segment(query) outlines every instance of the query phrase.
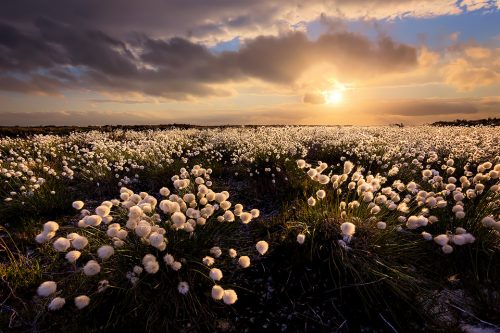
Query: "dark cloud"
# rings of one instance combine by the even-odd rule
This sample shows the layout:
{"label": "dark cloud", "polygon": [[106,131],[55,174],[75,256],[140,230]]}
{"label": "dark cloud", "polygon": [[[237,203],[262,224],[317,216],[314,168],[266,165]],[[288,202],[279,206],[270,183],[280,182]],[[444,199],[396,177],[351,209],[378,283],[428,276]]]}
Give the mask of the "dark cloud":
{"label": "dark cloud", "polygon": [[340,78],[354,79],[368,74],[411,68],[417,64],[416,48],[396,43],[385,36],[375,43],[360,35],[346,32],[341,32],[324,35],[315,41],[309,40],[304,33],[290,33],[280,36],[264,36],[245,40],[240,50],[215,54],[205,46],[177,37],[165,40],[152,38],[144,34],[137,33],[127,39],[118,39],[98,30],[86,30],[45,18],[38,18],[35,22],[36,31],[24,32],[12,25],[1,24],[0,29],[0,66],[6,70],[0,77],[0,89],[12,91],[53,93],[65,89],[85,89],[114,92],[139,92],[144,94],[182,100],[197,96],[226,96],[231,93],[216,84],[245,80],[250,77],[290,86],[306,70],[319,63],[328,63],[335,67]]}
{"label": "dark cloud", "polygon": [[42,16],[71,25],[105,31],[114,35],[126,34],[132,31],[142,31],[151,36],[164,38],[178,36],[184,37],[193,36],[202,38],[223,35],[232,29],[246,32],[271,31],[283,24],[290,26],[302,21],[309,21],[317,18],[322,14],[338,17],[355,18],[382,18],[408,16],[429,17],[456,13],[462,10],[454,1],[428,0],[310,0],[306,1],[292,0],[145,0],[138,1],[103,0],[18,0],[14,1],[3,1],[0,19],[7,21],[14,21],[20,24],[30,24],[38,17]]}
{"label": "dark cloud", "polygon": [[312,93],[306,93],[303,98],[303,102],[305,103],[314,104],[325,104],[325,102],[326,102],[324,97],[322,94]]}

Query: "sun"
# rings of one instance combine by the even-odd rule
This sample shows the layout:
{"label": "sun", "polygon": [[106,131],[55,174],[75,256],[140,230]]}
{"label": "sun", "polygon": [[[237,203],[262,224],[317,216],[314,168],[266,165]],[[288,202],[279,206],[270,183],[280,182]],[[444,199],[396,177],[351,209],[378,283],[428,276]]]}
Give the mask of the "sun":
{"label": "sun", "polygon": [[324,97],[326,104],[335,105],[339,104],[343,102],[343,93],[345,89],[344,85],[339,85],[334,88],[330,90],[326,91],[322,93]]}
{"label": "sun", "polygon": [[340,104],[343,100],[343,96],[342,92],[338,89],[333,89],[333,90],[325,92],[324,94],[326,103],[329,104]]}

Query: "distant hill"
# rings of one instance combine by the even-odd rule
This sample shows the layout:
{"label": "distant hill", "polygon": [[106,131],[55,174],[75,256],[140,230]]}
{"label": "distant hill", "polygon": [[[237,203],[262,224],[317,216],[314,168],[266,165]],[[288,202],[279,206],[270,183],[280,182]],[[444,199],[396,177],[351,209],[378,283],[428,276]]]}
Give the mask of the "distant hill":
{"label": "distant hill", "polygon": [[439,127],[446,126],[476,126],[480,125],[485,126],[500,126],[500,119],[498,118],[486,118],[488,119],[468,120],[463,119],[463,120],[459,119],[452,121],[441,121],[435,122],[430,125],[434,126],[441,126]]}

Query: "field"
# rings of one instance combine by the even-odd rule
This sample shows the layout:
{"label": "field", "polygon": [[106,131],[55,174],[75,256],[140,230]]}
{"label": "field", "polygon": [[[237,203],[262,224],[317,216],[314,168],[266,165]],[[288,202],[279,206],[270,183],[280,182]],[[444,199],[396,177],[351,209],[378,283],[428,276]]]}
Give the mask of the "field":
{"label": "field", "polygon": [[483,126],[349,127],[260,127],[130,129],[89,130],[60,134],[33,134],[0,137],[0,331],[83,332],[102,331],[265,332],[500,332],[500,128]]}

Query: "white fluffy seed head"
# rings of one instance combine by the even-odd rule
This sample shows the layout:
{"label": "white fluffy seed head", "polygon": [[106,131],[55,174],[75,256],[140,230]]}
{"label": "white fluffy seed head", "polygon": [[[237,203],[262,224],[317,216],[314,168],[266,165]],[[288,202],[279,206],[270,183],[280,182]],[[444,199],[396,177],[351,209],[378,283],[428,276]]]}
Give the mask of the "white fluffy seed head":
{"label": "white fluffy seed head", "polygon": [[214,300],[220,300],[223,298],[224,294],[224,289],[218,285],[214,285],[212,288],[211,295]]}
{"label": "white fluffy seed head", "polygon": [[152,247],[158,248],[162,247],[162,244],[164,244],[164,236],[161,234],[157,232],[152,232],[149,236],[149,240]]}
{"label": "white fluffy seed head", "polygon": [[318,190],[316,193],[317,198],[320,199],[324,199],[326,196],[326,192],[323,190]]}
{"label": "white fluffy seed head", "polygon": [[452,253],[453,251],[453,247],[448,244],[446,244],[442,246],[442,249],[443,253],[448,254]]}
{"label": "white fluffy seed head", "polygon": [[260,255],[264,255],[268,250],[269,246],[267,242],[262,240],[256,243],[256,248]]}
{"label": "white fluffy seed head", "polygon": [[345,222],[341,224],[341,231],[344,236],[352,236],[355,232],[355,226],[353,223],[349,222]]}
{"label": "white fluffy seed head", "polygon": [[83,208],[84,206],[84,202],[82,201],[75,201],[72,203],[72,207],[77,210],[79,210]]}
{"label": "white fluffy seed head", "polygon": [[209,273],[210,278],[215,281],[218,281],[222,279],[223,275],[222,271],[220,269],[216,268],[212,268]]}
{"label": "white fluffy seed head", "polygon": [[76,307],[80,310],[84,308],[89,305],[90,301],[90,299],[88,296],[84,295],[80,295],[80,296],[75,297],[74,302]]}
{"label": "white fluffy seed head", "polygon": [[439,236],[434,237],[434,240],[438,245],[443,246],[447,244],[449,240],[449,239],[448,235],[444,234],[437,235]]}
{"label": "white fluffy seed head", "polygon": [[210,253],[216,258],[220,257],[222,254],[222,249],[221,251],[220,247],[215,246],[210,249]]}
{"label": "white fluffy seed head", "polygon": [[53,244],[54,249],[59,252],[64,252],[69,248],[71,244],[69,240],[68,239],[63,237],[59,237]]}
{"label": "white fluffy seed head", "polygon": [[79,237],[79,234],[74,232],[73,232],[69,234],[68,234],[66,238],[71,241],[72,241],[78,237]]}
{"label": "white fluffy seed head", "polygon": [[145,263],[144,268],[148,274],[154,274],[158,272],[159,270],[159,264],[156,260],[154,261],[149,261]]}
{"label": "white fluffy seed head", "polygon": [[257,209],[253,209],[250,211],[250,215],[251,214],[253,218],[258,218],[260,215],[260,211]]}
{"label": "white fluffy seed head", "polygon": [[172,255],[167,253],[163,258],[165,263],[168,265],[172,265],[175,260],[173,256]]}
{"label": "white fluffy seed head", "polygon": [[84,248],[88,245],[88,240],[86,237],[82,236],[77,236],[71,243],[72,247],[78,250],[82,250]]}
{"label": "white fluffy seed head", "polygon": [[105,260],[109,259],[114,253],[114,249],[112,246],[108,245],[102,245],[97,251],[98,257],[104,260]]}
{"label": "white fluffy seed head", "polygon": [[242,223],[247,224],[251,221],[252,217],[252,214],[248,212],[243,212],[240,214],[240,218],[242,222]]}
{"label": "white fluffy seed head", "polygon": [[100,216],[103,217],[108,216],[110,212],[110,207],[107,205],[100,205],[102,206],[98,206],[95,210],[95,213]]}
{"label": "white fluffy seed head", "polygon": [[305,241],[306,236],[305,235],[301,233],[302,234],[298,234],[296,239],[298,243],[302,245]]}
{"label": "white fluffy seed head", "polygon": [[424,239],[428,241],[432,240],[433,238],[431,234],[427,232],[423,231],[421,234]]}
{"label": "white fluffy seed head", "polygon": [[57,288],[57,286],[56,282],[52,281],[44,281],[37,289],[37,294],[42,297],[46,297],[56,292]]}
{"label": "white fluffy seed head", "polygon": [[181,262],[177,261],[175,261],[171,264],[171,268],[175,271],[177,271],[181,269],[182,267],[182,266]]}
{"label": "white fluffy seed head", "polygon": [[251,262],[249,257],[247,256],[242,256],[238,259],[238,263],[242,268],[246,268],[249,267]]}
{"label": "white fluffy seed head", "polygon": [[90,216],[85,216],[84,221],[87,226],[99,226],[102,221],[102,217],[98,215],[88,215]]}
{"label": "white fluffy seed head", "polygon": [[77,250],[71,250],[73,251],[69,251],[65,256],[65,257],[68,262],[72,263],[76,262],[81,255],[81,252]]}
{"label": "white fluffy seed head", "polygon": [[238,299],[237,295],[235,291],[231,289],[227,289],[229,290],[224,290],[223,299],[224,303],[228,305],[234,304],[237,300]]}
{"label": "white fluffy seed head", "polygon": [[49,303],[48,308],[51,311],[55,311],[61,309],[65,304],[65,299],[61,297],[56,297]]}
{"label": "white fluffy seed head", "polygon": [[162,187],[159,192],[160,192],[161,195],[165,197],[168,197],[170,194],[170,190],[168,188],[164,187]]}
{"label": "white fluffy seed head", "polygon": [[145,237],[149,235],[151,231],[151,224],[148,222],[144,220],[141,220],[137,225],[135,229],[134,230],[136,234],[140,237]]}
{"label": "white fluffy seed head", "polygon": [[213,265],[215,261],[214,258],[213,258],[209,256],[205,256],[202,260],[203,264],[207,266],[211,266]]}
{"label": "white fluffy seed head", "polygon": [[54,232],[58,230],[59,228],[59,224],[53,221],[47,221],[43,226],[43,231],[46,233]]}
{"label": "white fluffy seed head", "polygon": [[101,269],[100,265],[94,260],[89,260],[85,266],[84,265],[83,271],[86,276],[93,276],[99,273]]}
{"label": "white fluffy seed head", "polygon": [[187,294],[189,290],[189,286],[187,282],[181,281],[183,282],[179,282],[178,286],[178,290],[180,294],[185,295]]}
{"label": "white fluffy seed head", "polygon": [[223,216],[223,220],[224,220],[228,222],[233,222],[235,220],[235,216],[234,216],[233,212],[232,212],[228,210],[228,211],[225,212]]}
{"label": "white fluffy seed head", "polygon": [[186,216],[181,212],[175,212],[171,215],[171,219],[173,223],[176,228],[182,228],[184,224],[186,221]]}

